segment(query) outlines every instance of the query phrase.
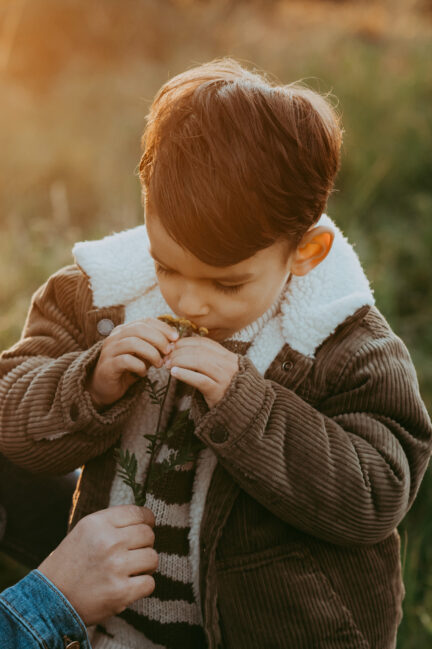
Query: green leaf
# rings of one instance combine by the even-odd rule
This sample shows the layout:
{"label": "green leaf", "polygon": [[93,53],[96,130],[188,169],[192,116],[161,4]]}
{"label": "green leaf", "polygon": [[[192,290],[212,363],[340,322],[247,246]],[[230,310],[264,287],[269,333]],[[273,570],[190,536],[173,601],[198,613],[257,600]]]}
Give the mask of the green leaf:
{"label": "green leaf", "polygon": [[[124,450],[120,449],[116,449],[115,456],[117,462],[120,468],[118,470],[118,474],[126,485],[131,488],[132,492],[133,492],[135,504],[140,505],[145,504],[141,501],[143,500],[142,487],[136,480],[136,476],[138,465],[136,457],[134,453],[130,453],[128,449]],[[145,503],[145,496],[144,501]]]}

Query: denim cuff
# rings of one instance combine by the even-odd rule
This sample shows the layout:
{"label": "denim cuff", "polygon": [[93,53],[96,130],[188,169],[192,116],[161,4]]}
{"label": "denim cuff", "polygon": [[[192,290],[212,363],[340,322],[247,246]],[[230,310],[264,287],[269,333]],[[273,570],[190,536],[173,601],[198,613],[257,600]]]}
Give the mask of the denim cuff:
{"label": "denim cuff", "polygon": [[29,649],[38,648],[63,649],[73,642],[78,642],[80,649],[91,649],[85,625],[76,611],[60,591],[39,570],[34,570],[15,585],[0,594],[0,634],[2,641],[6,640],[6,647],[13,647],[17,649]]}

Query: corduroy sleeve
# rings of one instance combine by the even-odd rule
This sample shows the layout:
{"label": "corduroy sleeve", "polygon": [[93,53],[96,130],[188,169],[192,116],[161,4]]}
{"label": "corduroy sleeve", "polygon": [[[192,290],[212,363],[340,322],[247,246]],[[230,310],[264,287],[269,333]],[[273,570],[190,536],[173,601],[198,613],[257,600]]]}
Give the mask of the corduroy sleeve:
{"label": "corduroy sleeve", "polygon": [[58,474],[70,471],[111,447],[119,434],[119,426],[127,415],[138,388],[134,385],[124,398],[102,413],[96,411],[84,386],[88,373],[97,361],[101,343],[96,343],[87,350],[83,328],[83,315],[93,300],[86,276],[74,265],[57,272],[34,295],[21,340],[0,356],[0,451],[13,462],[31,471]]}
{"label": "corduroy sleeve", "polygon": [[196,433],[217,455],[219,461],[245,491],[280,518],[295,527],[318,538],[337,544],[373,544],[387,537],[402,519],[412,503],[426,469],[431,447],[431,423],[419,393],[416,375],[406,348],[400,339],[392,335],[372,337],[354,352],[338,379],[335,389],[315,408],[293,391],[260,375],[249,359],[239,356],[240,369],[222,400],[212,409],[199,408],[197,398],[192,410],[196,425]]}

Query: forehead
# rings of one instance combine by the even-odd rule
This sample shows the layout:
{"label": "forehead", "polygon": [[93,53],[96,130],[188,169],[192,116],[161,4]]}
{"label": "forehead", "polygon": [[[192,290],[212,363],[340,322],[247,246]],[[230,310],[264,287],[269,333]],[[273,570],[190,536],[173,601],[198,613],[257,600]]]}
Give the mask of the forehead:
{"label": "forehead", "polygon": [[217,267],[207,264],[199,259],[189,251],[182,247],[168,234],[158,218],[155,215],[146,217],[146,226],[150,243],[150,252],[153,258],[163,266],[180,272],[184,275],[205,278],[221,279],[246,280],[253,276],[254,262],[254,256],[234,265],[223,267]]}
{"label": "forehead", "polygon": [[180,246],[167,232],[156,215],[146,214],[146,226],[150,243],[150,252],[153,258],[163,266],[189,276],[194,277],[231,280],[232,281],[245,281],[260,275],[270,263],[280,260],[280,244],[275,244],[236,264],[223,267],[218,267],[207,264],[199,259],[189,251]]}

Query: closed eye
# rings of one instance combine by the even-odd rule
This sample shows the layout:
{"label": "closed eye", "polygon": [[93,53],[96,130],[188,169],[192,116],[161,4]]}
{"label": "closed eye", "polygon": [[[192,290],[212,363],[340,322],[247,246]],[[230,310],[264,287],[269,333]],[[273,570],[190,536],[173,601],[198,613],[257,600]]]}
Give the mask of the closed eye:
{"label": "closed eye", "polygon": [[220,282],[215,282],[215,288],[219,291],[226,293],[230,293],[232,294],[236,293],[242,289],[243,285],[244,284],[232,285],[225,285],[218,283]]}
{"label": "closed eye", "polygon": [[[240,291],[244,284],[230,285],[225,285],[215,280],[214,285],[217,290],[224,293],[230,294],[234,294]],[[160,265],[158,262],[155,262],[155,266],[157,274],[162,274],[171,276],[176,274],[176,271],[172,270]]]}
{"label": "closed eye", "polygon": [[176,272],[171,269],[168,269],[162,266],[157,262],[155,262],[155,268],[157,273],[159,273],[167,275],[172,275]]}

